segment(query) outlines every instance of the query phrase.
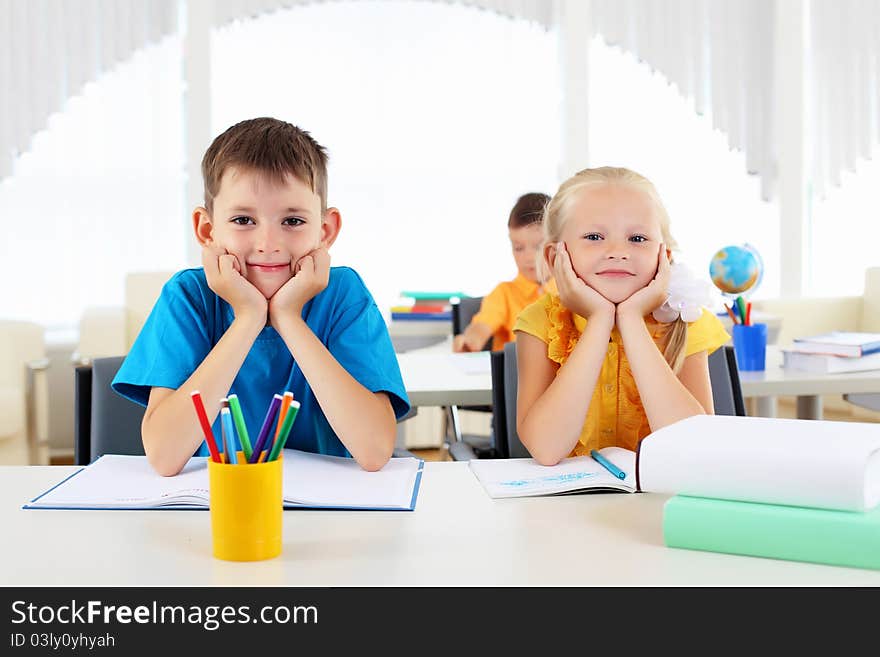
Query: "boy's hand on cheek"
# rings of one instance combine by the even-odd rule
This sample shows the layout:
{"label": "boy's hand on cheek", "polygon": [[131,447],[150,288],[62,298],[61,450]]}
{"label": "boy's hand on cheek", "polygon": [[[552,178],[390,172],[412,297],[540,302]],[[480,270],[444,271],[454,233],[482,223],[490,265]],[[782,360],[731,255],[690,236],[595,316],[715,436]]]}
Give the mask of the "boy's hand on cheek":
{"label": "boy's hand on cheek", "polygon": [[571,311],[586,318],[604,313],[613,318],[615,310],[614,304],[578,277],[574,270],[564,242],[559,242],[554,259],[554,275],[561,302]]}
{"label": "boy's hand on cheek", "polygon": [[293,277],[284,284],[269,300],[269,318],[274,327],[278,325],[276,320],[288,315],[300,316],[304,305],[311,299],[326,288],[329,280],[330,257],[326,248],[318,247],[301,258],[291,265]]}
{"label": "boy's hand on cheek", "polygon": [[622,317],[629,316],[641,318],[652,312],[664,303],[668,297],[670,274],[670,265],[665,246],[661,243],[658,250],[657,269],[655,276],[647,286],[636,291],[628,298],[618,304],[617,309],[617,316],[618,320]]}
{"label": "boy's hand on cheek", "polygon": [[232,306],[235,317],[238,318],[247,316],[262,317],[264,322],[267,314],[267,301],[261,292],[245,278],[238,258],[222,249],[203,247],[202,252],[202,260],[209,287],[219,296]]}

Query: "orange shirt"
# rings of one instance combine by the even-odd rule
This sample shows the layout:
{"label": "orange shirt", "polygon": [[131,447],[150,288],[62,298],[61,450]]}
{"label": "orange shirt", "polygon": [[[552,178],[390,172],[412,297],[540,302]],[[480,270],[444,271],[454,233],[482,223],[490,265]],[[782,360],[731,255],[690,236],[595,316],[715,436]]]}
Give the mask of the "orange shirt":
{"label": "orange shirt", "polygon": [[[640,440],[650,433],[650,428],[629,363],[626,356],[620,334],[616,327],[612,331],[605,359],[592,396],[580,437],[570,456],[588,455],[592,449],[616,446],[635,451]],[[547,294],[521,312],[513,329],[535,336],[547,344],[547,357],[560,364],[564,363],[574,348],[587,323],[586,319],[567,310],[556,295]],[[727,342],[730,337],[716,316],[704,309],[701,317],[688,325],[685,356],[706,350],[710,353]],[[663,343],[670,324],[659,324],[649,315],[645,321],[650,334],[659,347]]]}
{"label": "orange shirt", "polygon": [[479,312],[473,316],[471,322],[478,322],[489,326],[492,330],[492,350],[501,350],[505,344],[514,340],[513,327],[519,313],[527,306],[536,301],[547,291],[556,291],[555,286],[552,281],[543,286],[531,281],[519,273],[514,280],[501,283],[483,298]]}

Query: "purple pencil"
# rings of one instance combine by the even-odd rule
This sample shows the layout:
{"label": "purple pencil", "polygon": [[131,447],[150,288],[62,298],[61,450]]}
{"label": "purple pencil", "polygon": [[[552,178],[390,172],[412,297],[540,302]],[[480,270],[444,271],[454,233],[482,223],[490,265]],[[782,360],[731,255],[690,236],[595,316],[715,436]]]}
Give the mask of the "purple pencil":
{"label": "purple pencil", "polygon": [[282,400],[282,396],[276,393],[272,399],[261,428],[251,456],[250,463],[257,463],[265,446],[266,440],[269,434],[276,415],[280,407]]}

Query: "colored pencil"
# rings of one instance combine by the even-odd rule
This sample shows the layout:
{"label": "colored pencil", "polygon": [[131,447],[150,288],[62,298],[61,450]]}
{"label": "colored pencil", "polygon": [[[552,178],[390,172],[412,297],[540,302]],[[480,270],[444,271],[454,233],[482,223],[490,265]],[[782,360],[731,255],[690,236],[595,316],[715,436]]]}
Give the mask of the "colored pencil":
{"label": "colored pencil", "polygon": [[724,307],[727,313],[730,317],[734,325],[738,324],[740,323],[731,308],[724,304]]}
{"label": "colored pencil", "polygon": [[287,440],[301,405],[296,401],[292,401],[290,405],[282,427],[280,434],[276,439],[271,451],[267,458],[267,462],[277,459]]}
{"label": "colored pencil", "polygon": [[253,451],[241,408],[240,402],[236,394],[229,394],[228,399],[230,408],[237,432],[238,439],[240,440],[245,459],[249,462]]}
{"label": "colored pencil", "polygon": [[273,442],[278,440],[278,438],[281,433],[284,420],[289,407],[293,399],[293,394],[289,391],[285,391],[284,395],[283,395],[281,407],[278,416],[277,425]]}
{"label": "colored pencil", "polygon": [[248,463],[255,463],[259,462],[261,454],[264,448],[277,412],[279,409],[282,399],[282,395],[275,394],[271,401],[261,428],[256,442],[253,447],[253,452]]}
{"label": "colored pencil", "polygon": [[238,447],[232,420],[231,413],[228,407],[223,407],[221,410],[221,429],[224,435],[224,441],[228,447],[228,459],[230,464],[237,464],[238,461],[237,456]]}
{"label": "colored pencil", "polygon": [[191,398],[202,429],[207,446],[212,460],[218,463],[222,462],[210,423],[208,420],[206,411],[199,391],[192,391]]}

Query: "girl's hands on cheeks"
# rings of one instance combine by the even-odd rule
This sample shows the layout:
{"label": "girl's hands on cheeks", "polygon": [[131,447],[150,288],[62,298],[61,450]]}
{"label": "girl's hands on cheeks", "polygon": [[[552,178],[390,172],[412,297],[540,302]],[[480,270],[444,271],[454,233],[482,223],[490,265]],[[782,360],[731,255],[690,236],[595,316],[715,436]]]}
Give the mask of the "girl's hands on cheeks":
{"label": "girl's hands on cheeks", "polygon": [[613,320],[615,312],[614,304],[578,277],[574,270],[564,242],[557,242],[554,257],[554,276],[561,301],[568,309],[581,316],[587,318],[604,314]]}
{"label": "girl's hands on cheeks", "polygon": [[269,299],[269,316],[271,324],[277,327],[279,319],[286,315],[301,316],[303,306],[311,299],[326,288],[329,280],[330,257],[326,247],[318,247],[301,258],[291,265],[292,277]]}
{"label": "girl's hands on cheeks", "polygon": [[626,315],[641,318],[657,309],[667,300],[670,280],[670,263],[664,243],[660,243],[657,258],[657,270],[655,276],[649,284],[634,293],[628,298],[617,305],[617,316],[618,320]]}
{"label": "girl's hands on cheeks", "polygon": [[267,300],[259,290],[246,279],[242,272],[242,267],[237,257],[223,249],[212,247],[202,247],[202,260],[209,288],[233,307],[234,317],[259,317],[265,322],[268,307]]}

